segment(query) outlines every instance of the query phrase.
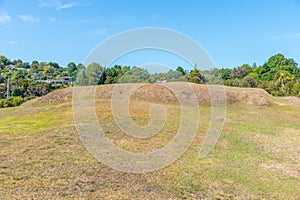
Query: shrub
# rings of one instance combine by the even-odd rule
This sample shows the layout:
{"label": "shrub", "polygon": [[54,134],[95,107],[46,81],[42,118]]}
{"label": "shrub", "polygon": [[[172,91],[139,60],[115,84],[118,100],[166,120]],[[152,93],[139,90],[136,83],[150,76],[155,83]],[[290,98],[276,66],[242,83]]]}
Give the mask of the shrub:
{"label": "shrub", "polygon": [[21,105],[24,101],[25,100],[21,97],[10,97],[6,99],[1,99],[0,102],[0,108],[13,107]]}
{"label": "shrub", "polygon": [[24,99],[22,97],[18,96],[19,97],[14,97],[13,100],[13,106],[17,106],[21,105],[24,101]]}

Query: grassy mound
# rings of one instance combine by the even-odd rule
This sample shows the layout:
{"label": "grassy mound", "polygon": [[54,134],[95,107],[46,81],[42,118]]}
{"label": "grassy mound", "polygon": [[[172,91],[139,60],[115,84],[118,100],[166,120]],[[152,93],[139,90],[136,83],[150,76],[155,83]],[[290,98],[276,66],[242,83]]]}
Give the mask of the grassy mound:
{"label": "grassy mound", "polygon": [[[265,91],[261,89],[253,88],[238,88],[225,86],[226,96],[226,101],[228,105],[263,106],[271,106],[274,98]],[[132,99],[140,100],[150,102],[177,103],[178,101],[176,97],[171,90],[166,87],[164,87],[170,83],[165,84],[145,84],[138,88],[138,89],[132,97]],[[61,103],[70,100],[72,97],[73,88],[67,88],[65,89],[57,90],[42,97],[37,100],[34,105]],[[197,84],[189,83],[197,96],[200,105],[209,105],[211,101],[210,91],[207,85],[201,85]],[[100,99],[106,99],[111,98],[113,92],[116,85],[99,85],[97,89],[96,97]],[[171,83],[177,87],[181,87],[181,82],[177,83]],[[182,96],[186,95],[183,92],[181,95]],[[212,87],[221,87],[219,86],[209,86]]]}

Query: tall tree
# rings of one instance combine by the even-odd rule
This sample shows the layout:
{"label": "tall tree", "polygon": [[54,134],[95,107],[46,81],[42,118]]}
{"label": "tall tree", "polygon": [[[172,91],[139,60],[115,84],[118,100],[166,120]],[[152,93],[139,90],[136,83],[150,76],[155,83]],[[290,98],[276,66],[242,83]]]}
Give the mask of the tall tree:
{"label": "tall tree", "polygon": [[77,83],[81,85],[95,85],[102,84],[103,80],[104,73],[105,69],[104,67],[100,66],[100,64],[96,63],[90,63],[87,68],[81,71],[78,77]]}
{"label": "tall tree", "polygon": [[76,74],[78,69],[75,63],[74,62],[70,62],[67,66],[68,76],[73,77],[74,80],[76,78]]}

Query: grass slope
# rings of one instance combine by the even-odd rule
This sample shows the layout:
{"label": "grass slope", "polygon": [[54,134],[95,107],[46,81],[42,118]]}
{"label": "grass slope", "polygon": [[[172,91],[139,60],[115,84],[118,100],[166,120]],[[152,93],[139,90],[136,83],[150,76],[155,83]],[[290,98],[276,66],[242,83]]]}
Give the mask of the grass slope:
{"label": "grass slope", "polygon": [[[300,112],[299,99],[282,98],[274,99],[261,91],[226,87],[227,95],[232,101],[227,107],[226,121],[222,135],[213,151],[204,159],[198,158],[199,148],[205,135],[210,118],[210,105],[201,104],[201,120],[197,136],[190,148],[177,162],[159,171],[143,174],[132,174],[122,173],[109,168],[95,160],[86,150],[79,139],[73,123],[71,101],[67,96],[71,90],[57,91],[45,97],[28,102],[17,108],[0,109],[0,199],[119,199],[271,199],[300,199]],[[135,152],[148,151],[156,148],[160,148],[169,142],[176,133],[180,117],[177,102],[167,103],[170,99],[164,100],[164,93],[162,88],[156,85],[148,85],[149,89],[160,96],[137,96],[130,105],[132,117],[136,123],[143,125],[149,123],[148,110],[157,98],[160,104],[164,105],[169,114],[167,122],[162,132],[148,140],[136,139],[128,136],[119,129],[114,122],[110,106],[110,92],[114,86],[99,86],[98,91],[96,108],[99,121],[108,137],[117,145],[127,150]],[[196,92],[205,94],[203,86],[193,85]]]}

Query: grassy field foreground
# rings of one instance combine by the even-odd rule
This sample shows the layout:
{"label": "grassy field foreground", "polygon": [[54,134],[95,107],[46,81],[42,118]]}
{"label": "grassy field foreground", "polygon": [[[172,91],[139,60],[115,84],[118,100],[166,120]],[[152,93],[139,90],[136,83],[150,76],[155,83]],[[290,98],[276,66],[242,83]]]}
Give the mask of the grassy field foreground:
{"label": "grassy field foreground", "polygon": [[[295,98],[281,98],[275,99],[255,89],[251,90],[238,88],[226,88],[227,94],[232,100],[227,106],[227,114],[223,132],[214,150],[204,159],[199,159],[198,154],[210,120],[210,105],[200,104],[201,119],[197,137],[187,152],[173,164],[161,170],[144,174],[129,174],[116,171],[98,162],[88,153],[78,137],[73,120],[69,88],[28,102],[17,108],[0,109],[0,199],[150,199],[300,199],[300,100]],[[162,147],[170,141],[176,133],[180,118],[178,105],[168,99],[165,102],[161,95],[157,100],[168,112],[168,120],[162,132],[147,140],[137,139],[130,137],[122,132],[114,122],[110,106],[109,92],[112,86],[99,86],[96,108],[99,121],[108,137],[117,145],[129,151],[140,152]],[[140,98],[135,98],[131,103],[131,112],[133,120],[140,125],[147,124],[149,119],[148,110],[155,102],[156,96],[151,96]],[[193,86],[198,93],[202,92],[201,86]],[[156,91],[157,94],[164,95],[164,92]],[[251,103],[244,101],[252,99]]]}

